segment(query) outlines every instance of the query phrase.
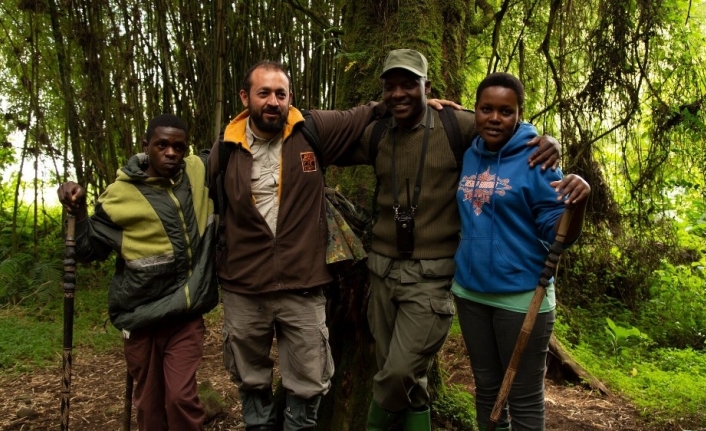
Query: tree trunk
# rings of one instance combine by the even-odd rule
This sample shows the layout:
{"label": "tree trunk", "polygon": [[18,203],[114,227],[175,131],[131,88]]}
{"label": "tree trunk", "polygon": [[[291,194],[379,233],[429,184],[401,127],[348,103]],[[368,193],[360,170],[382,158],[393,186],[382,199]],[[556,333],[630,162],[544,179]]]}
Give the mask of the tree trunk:
{"label": "tree trunk", "polygon": [[[11,227],[12,237],[12,254],[19,252],[19,246],[20,236],[18,222],[18,213],[20,209],[20,201],[19,197],[22,186],[23,170],[25,161],[28,151],[30,133],[26,133],[22,150],[20,156],[19,168],[17,174],[15,189]],[[31,111],[28,111],[28,117],[27,124],[31,124]]]}
{"label": "tree trunk", "polygon": [[372,393],[372,378],[377,368],[375,360],[373,339],[367,324],[368,282],[367,267],[362,263],[345,272],[345,278],[329,287],[327,313],[333,359],[336,367],[331,391],[322,401],[319,412],[320,421],[317,430],[337,430],[344,431],[365,429],[366,416]]}
{"label": "tree trunk", "polygon": [[[377,99],[381,96],[381,85],[378,79],[386,53],[393,49],[406,48],[418,50],[426,56],[429,64],[429,78],[432,83],[432,96],[459,101],[466,86],[467,69],[465,58],[469,36],[480,33],[493,20],[492,7],[481,1],[461,0],[432,0],[400,2],[396,0],[385,0],[378,2],[347,2],[344,18],[344,32],[341,59],[344,72],[337,89],[338,105],[345,107]],[[476,3],[483,15],[476,16]]]}
{"label": "tree trunk", "polygon": [[213,137],[218,137],[222,128],[223,116],[223,96],[224,92],[223,83],[223,67],[225,51],[225,44],[223,26],[223,0],[218,0],[216,7],[216,23],[213,30],[214,34],[216,58],[216,68],[214,72],[215,76],[215,109],[213,123]]}
{"label": "tree trunk", "polygon": [[78,115],[74,101],[74,94],[76,94],[70,79],[72,75],[70,63],[67,59],[63,35],[61,31],[59,13],[55,0],[48,0],[47,3],[50,14],[53,40],[56,46],[55,48],[61,79],[61,89],[62,95],[65,105],[65,120],[68,125],[69,135],[69,139],[71,143],[72,153],[77,180],[80,184],[85,184],[85,179],[83,157],[79,140],[79,122]]}
{"label": "tree trunk", "polygon": [[[429,0],[414,2],[401,2],[389,0],[380,2],[348,2],[345,6],[344,31],[340,69],[345,71],[337,87],[337,107],[342,109],[372,100],[379,100],[381,96],[381,85],[378,77],[386,54],[390,49],[407,48],[419,50],[427,57],[433,94],[459,100],[465,77],[464,70],[461,66],[468,38],[458,36],[469,28],[474,8],[472,1]],[[336,367],[331,394],[324,397],[319,413],[319,430],[364,430],[368,406],[372,396],[372,378],[377,370],[373,341],[367,322],[368,277],[366,265],[360,265],[340,279],[340,286],[331,288],[328,314],[331,347]],[[332,170],[329,183],[341,183],[344,193],[366,191],[369,198],[376,183],[371,171],[364,175],[359,168]],[[439,393],[441,381],[436,365],[430,374],[429,389],[431,394]],[[450,20],[456,27],[446,24]],[[455,75],[454,81],[446,79]]]}

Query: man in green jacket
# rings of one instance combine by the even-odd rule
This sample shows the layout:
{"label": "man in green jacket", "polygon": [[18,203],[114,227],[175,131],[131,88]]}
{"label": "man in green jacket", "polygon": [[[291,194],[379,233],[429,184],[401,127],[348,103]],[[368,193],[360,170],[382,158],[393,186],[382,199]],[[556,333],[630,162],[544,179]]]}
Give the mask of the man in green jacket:
{"label": "man in green jacket", "polygon": [[134,398],[139,429],[145,431],[198,431],[203,429],[204,411],[198,397],[195,373],[202,359],[205,327],[202,314],[212,309],[219,301],[213,255],[215,240],[214,205],[208,194],[206,167],[205,162],[208,153],[188,156],[187,129],[182,120],[170,114],[161,114],[150,120],[143,144],[144,153],[133,156],[117,174],[117,179],[99,196],[93,217],[87,218],[86,190],[74,182],[63,183],[58,189],[59,199],[68,211],[76,216],[76,254],[79,261],[86,262],[106,259],[113,250],[117,255],[115,272],[111,281],[108,297],[109,316],[114,326],[124,333],[124,350],[129,372],[135,382]]}

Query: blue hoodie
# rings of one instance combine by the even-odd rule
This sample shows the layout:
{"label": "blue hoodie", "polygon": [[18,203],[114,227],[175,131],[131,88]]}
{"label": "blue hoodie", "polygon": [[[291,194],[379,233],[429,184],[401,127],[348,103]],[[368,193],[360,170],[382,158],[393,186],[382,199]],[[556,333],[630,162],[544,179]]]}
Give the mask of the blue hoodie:
{"label": "blue hoodie", "polygon": [[554,227],[565,207],[564,203],[557,200],[557,193],[548,183],[562,178],[561,170],[542,170],[538,167],[530,169],[527,161],[534,148],[526,146],[527,141],[538,135],[535,127],[528,123],[521,122],[512,138],[497,152],[486,151],[484,140],[478,135],[464,155],[462,172],[457,193],[457,200],[462,222],[462,238],[455,257],[456,266],[455,281],[464,288],[483,293],[506,293],[530,291],[535,289],[548,252],[548,244],[554,240],[555,234]]}

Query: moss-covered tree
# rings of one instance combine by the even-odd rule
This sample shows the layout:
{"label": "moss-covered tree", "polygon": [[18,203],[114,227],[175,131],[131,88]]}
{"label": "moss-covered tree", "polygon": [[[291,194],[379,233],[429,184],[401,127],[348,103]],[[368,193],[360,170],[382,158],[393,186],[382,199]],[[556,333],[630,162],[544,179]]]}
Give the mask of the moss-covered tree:
{"label": "moss-covered tree", "polygon": [[[339,80],[337,92],[337,106],[345,107],[380,99],[382,91],[379,77],[386,54],[392,49],[409,48],[422,52],[427,57],[433,96],[460,101],[466,90],[466,52],[470,38],[491,23],[494,15],[493,8],[484,1],[445,0],[406,1],[388,0],[384,1],[347,1],[344,10],[342,49],[339,66],[346,71]],[[339,287],[332,289],[330,323],[331,343],[337,368],[332,393],[324,399],[320,414],[321,418],[319,430],[360,430],[365,428],[365,420],[372,393],[372,377],[377,370],[372,342],[366,318],[367,300],[367,275],[363,267],[346,274]],[[357,168],[333,171],[331,178],[351,196],[359,196],[364,189],[369,200],[376,181],[370,169]],[[436,365],[430,376],[430,392],[433,394],[443,390]]]}

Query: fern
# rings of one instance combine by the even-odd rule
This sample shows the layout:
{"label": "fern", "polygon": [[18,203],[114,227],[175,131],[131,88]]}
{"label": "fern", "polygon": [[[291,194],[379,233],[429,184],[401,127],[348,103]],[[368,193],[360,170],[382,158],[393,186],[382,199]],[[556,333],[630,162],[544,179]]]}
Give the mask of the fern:
{"label": "fern", "polygon": [[29,253],[17,253],[0,261],[0,305],[14,305],[27,300],[43,304],[50,300],[61,292],[60,285],[62,278],[61,262],[57,260],[37,260]]}

